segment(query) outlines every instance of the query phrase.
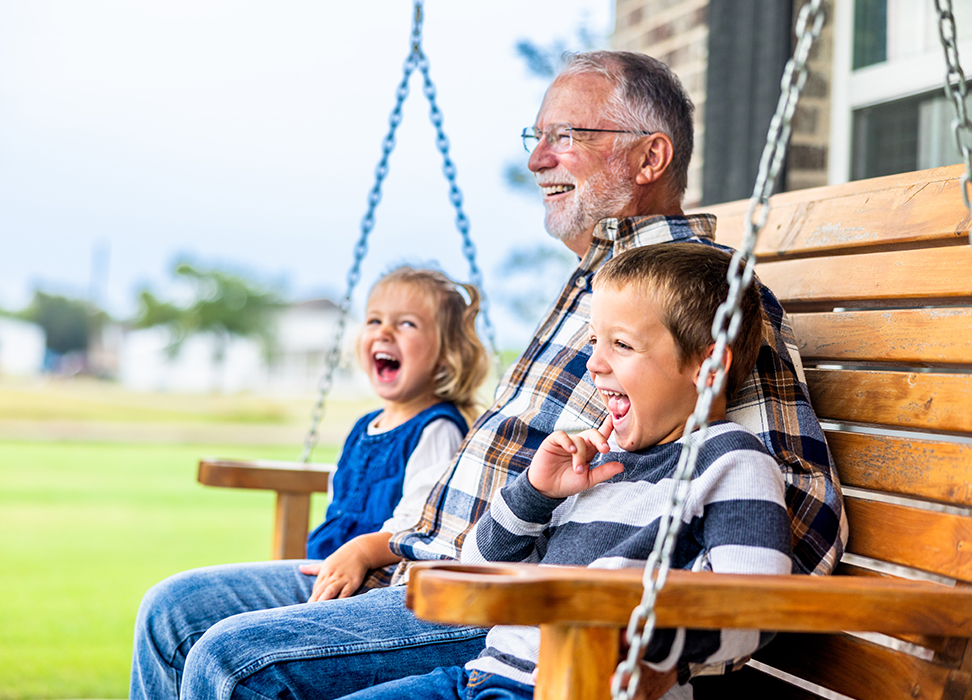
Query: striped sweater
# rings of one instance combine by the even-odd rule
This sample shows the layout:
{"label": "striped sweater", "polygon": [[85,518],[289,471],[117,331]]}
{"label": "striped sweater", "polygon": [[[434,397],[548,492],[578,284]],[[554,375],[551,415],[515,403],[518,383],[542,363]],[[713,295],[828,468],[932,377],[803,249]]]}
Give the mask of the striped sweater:
{"label": "striped sweater", "polygon": [[[683,439],[630,454],[616,448],[592,461],[592,468],[609,461],[621,461],[626,471],[584,492],[565,499],[550,499],[537,492],[524,473],[506,487],[467,539],[461,555],[464,563],[499,561],[540,563],[546,565],[574,565],[608,569],[643,566],[652,548],[670,493]],[[780,470],[756,436],[738,424],[724,421],[711,424],[699,455],[673,556],[672,567],[730,573],[790,574],[791,570],[789,525]],[[645,659],[661,671],[678,664],[681,680],[687,679],[689,666],[710,665],[751,654],[772,636],[755,630],[657,630]],[[539,652],[539,629],[531,627],[497,626],[488,633],[485,651],[465,668],[498,674],[529,685]]]}

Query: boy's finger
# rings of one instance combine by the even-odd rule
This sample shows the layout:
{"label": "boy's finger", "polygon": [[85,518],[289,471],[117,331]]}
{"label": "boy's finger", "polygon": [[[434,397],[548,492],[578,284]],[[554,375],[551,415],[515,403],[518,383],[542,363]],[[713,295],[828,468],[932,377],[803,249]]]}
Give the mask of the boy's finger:
{"label": "boy's finger", "polygon": [[572,457],[572,465],[576,471],[582,471],[581,467],[585,469],[589,468],[589,464],[592,451],[596,451],[596,447],[582,434],[578,434],[570,436],[575,450],[576,450]]}
{"label": "boy's finger", "polygon": [[602,453],[606,453],[610,451],[608,437],[603,434],[600,428],[596,430],[589,430],[584,433],[585,437],[593,448],[598,452]]}
{"label": "boy's finger", "polygon": [[609,412],[604,422],[597,430],[605,439],[609,438],[613,431],[613,417]]}
{"label": "boy's finger", "polygon": [[562,449],[569,453],[573,453],[576,449],[574,440],[572,436],[563,431],[556,431],[547,438]]}
{"label": "boy's finger", "polygon": [[619,462],[609,462],[599,465],[594,469],[590,471],[591,485],[598,484],[624,471],[624,466]]}

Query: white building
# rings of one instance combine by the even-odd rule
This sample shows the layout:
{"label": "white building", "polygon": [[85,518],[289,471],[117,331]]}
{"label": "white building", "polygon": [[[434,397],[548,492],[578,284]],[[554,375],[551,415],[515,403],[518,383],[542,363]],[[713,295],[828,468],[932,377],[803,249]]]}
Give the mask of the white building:
{"label": "white building", "polygon": [[46,335],[43,329],[36,324],[8,317],[0,317],[0,376],[23,376],[38,375],[43,371],[46,345]]}
{"label": "white building", "polygon": [[[292,304],[280,312],[276,319],[276,345],[268,351],[257,341],[244,338],[231,338],[226,345],[222,362],[216,360],[216,338],[209,334],[199,334],[186,339],[177,353],[169,354],[170,336],[164,327],[126,331],[122,335],[118,352],[118,379],[126,387],[137,391],[223,392],[256,391],[261,392],[299,394],[314,390],[325,367],[326,358],[334,341],[339,313],[335,304],[325,298]],[[342,363],[335,373],[333,392],[340,395],[359,395],[368,391],[368,382],[353,359]],[[358,330],[358,322],[350,320],[346,331],[343,346],[352,347]]]}

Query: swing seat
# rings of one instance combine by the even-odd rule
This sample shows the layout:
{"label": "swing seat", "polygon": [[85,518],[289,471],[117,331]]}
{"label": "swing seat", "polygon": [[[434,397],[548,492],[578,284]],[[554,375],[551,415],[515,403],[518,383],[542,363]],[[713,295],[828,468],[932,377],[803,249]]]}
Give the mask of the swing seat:
{"label": "swing seat", "polygon": [[[835,576],[740,576],[672,571],[656,605],[659,627],[758,628],[781,633],[742,670],[723,677],[702,677],[695,687],[695,697],[812,698],[816,685],[858,699],[972,698],[972,416],[972,252],[969,247],[970,216],[960,192],[961,165],[776,195],[757,249],[757,273],[787,309],[804,364],[812,402],[822,422],[844,490],[851,539]],[[420,618],[455,624],[528,624],[542,627],[537,699],[545,700],[609,698],[609,679],[617,664],[620,632],[641,596],[641,570],[608,571],[501,564],[471,568],[453,563],[416,564],[409,581],[408,603]],[[719,217],[718,241],[734,246],[741,240],[747,201],[706,208]]]}
{"label": "swing seat", "polygon": [[289,462],[260,460],[252,461],[229,460],[214,458],[204,458],[199,461],[197,480],[204,485],[237,488],[271,490],[276,492],[276,498],[271,557],[275,559],[303,559],[306,555],[306,542],[309,530],[311,494],[317,492],[325,493],[329,491],[330,481],[336,469],[335,464]]}

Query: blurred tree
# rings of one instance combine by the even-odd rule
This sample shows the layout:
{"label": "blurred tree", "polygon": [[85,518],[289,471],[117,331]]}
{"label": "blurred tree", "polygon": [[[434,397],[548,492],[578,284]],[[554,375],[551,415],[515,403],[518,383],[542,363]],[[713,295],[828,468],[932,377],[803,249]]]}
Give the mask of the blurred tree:
{"label": "blurred tree", "polygon": [[[503,290],[499,295],[499,300],[505,305],[521,320],[529,324],[534,324],[552,301],[551,294],[563,280],[577,262],[576,258],[563,246],[553,247],[539,245],[532,248],[516,248],[510,251],[501,264],[503,272]],[[551,284],[551,280],[556,280],[556,284]]]}
{"label": "blurred tree", "polygon": [[36,289],[32,300],[28,306],[15,316],[39,325],[45,330],[47,350],[60,355],[65,355],[72,352],[85,353],[88,349],[91,339],[101,328],[108,319],[108,315],[87,301],[49,294]]}
{"label": "blurred tree", "polygon": [[260,342],[267,353],[272,349],[274,338],[273,314],[286,305],[277,293],[239,275],[216,269],[201,269],[188,262],[177,262],[173,274],[193,287],[193,302],[186,307],[159,300],[149,290],[141,290],[139,297],[139,310],[133,322],[135,328],[167,327],[171,335],[171,342],[167,349],[171,356],[177,355],[187,337],[197,334],[211,334],[214,338],[214,360],[217,365],[222,364],[229,341],[233,337],[255,338]]}

